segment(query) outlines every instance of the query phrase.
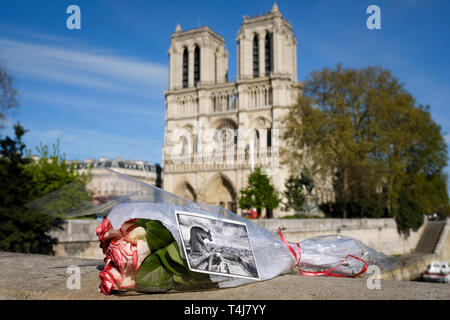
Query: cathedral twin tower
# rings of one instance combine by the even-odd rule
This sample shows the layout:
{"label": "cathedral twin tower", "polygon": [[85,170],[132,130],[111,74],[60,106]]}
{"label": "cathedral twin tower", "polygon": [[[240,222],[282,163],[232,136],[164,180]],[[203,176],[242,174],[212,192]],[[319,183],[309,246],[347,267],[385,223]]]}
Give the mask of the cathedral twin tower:
{"label": "cathedral twin tower", "polygon": [[[165,130],[163,153],[164,189],[189,199],[209,204],[221,205],[234,212],[238,212],[237,199],[240,190],[246,186],[248,176],[254,166],[263,167],[278,191],[282,192],[289,172],[278,161],[276,167],[258,162],[258,158],[243,162],[237,161],[217,162],[199,161],[195,156],[202,148],[203,140],[197,136],[199,125],[203,130],[213,129],[220,131],[230,129],[249,130],[255,132],[255,155],[261,146],[270,154],[274,137],[272,135],[273,129],[282,129],[282,120],[296,100],[298,93],[297,66],[297,42],[290,23],[283,18],[276,3],[269,13],[254,17],[244,17],[237,38],[237,76],[234,82],[228,82],[228,55],[223,37],[206,27],[197,28],[184,31],[178,25],[171,37],[171,45],[169,51],[169,87],[165,92],[166,107]],[[278,209],[265,215],[276,217],[283,215]],[[179,135],[180,128],[187,134]],[[248,159],[248,142],[245,155]],[[236,137],[231,143],[237,144]]]}

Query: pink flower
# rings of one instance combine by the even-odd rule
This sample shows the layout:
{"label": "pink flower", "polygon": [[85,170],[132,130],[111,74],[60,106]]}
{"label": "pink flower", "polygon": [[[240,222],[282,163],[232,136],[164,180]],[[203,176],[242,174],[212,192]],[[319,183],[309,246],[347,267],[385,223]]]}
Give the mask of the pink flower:
{"label": "pink flower", "polygon": [[137,268],[138,270],[142,263],[145,259],[151,252],[151,248],[149,248],[149,247],[146,240],[137,240],[136,248],[137,252],[138,259],[137,262]]}
{"label": "pink flower", "polygon": [[145,228],[135,226],[135,219],[131,219],[123,224],[120,229],[114,230],[108,218],[105,218],[100,225],[95,229],[100,242],[100,246],[105,254],[105,269],[99,273],[100,282],[99,290],[107,296],[113,290],[118,290],[132,288],[136,286],[135,279],[138,270],[144,260],[150,253],[150,249],[147,245]]}
{"label": "pink flower", "polygon": [[142,227],[136,227],[123,238],[128,242],[135,244],[137,244],[138,240],[146,240],[146,232],[144,228]]}
{"label": "pink flower", "polygon": [[107,250],[107,256],[109,256],[114,265],[117,267],[120,272],[126,272],[128,268],[133,267],[137,264],[137,252],[135,247],[134,249],[132,244],[127,242],[123,239],[113,240],[110,244]]}
{"label": "pink flower", "polygon": [[128,242],[123,239],[113,239],[110,243],[106,251],[105,266],[104,270],[99,274],[100,282],[100,291],[106,295],[107,295],[113,290],[119,290],[132,288],[136,286],[135,278],[140,266],[146,257],[151,253],[146,241],[138,240],[136,245]]}
{"label": "pink flower", "polygon": [[138,240],[136,244],[128,242],[123,239],[113,240],[110,244],[107,250],[107,255],[118,269],[121,273],[125,273],[129,271],[137,271],[139,268],[143,260],[147,257],[150,252],[150,250],[146,242],[142,240]]}
{"label": "pink flower", "polygon": [[135,223],[136,219],[131,219],[124,223],[123,223],[120,229],[120,231],[122,235],[122,237],[126,237],[135,227],[136,229],[136,227]]}
{"label": "pink flower", "polygon": [[100,284],[99,288],[100,292],[106,295],[110,294],[112,290],[120,290],[133,288],[136,285],[135,280],[136,273],[130,273],[122,274],[112,263],[108,262],[105,266],[104,270],[100,272],[99,276],[100,280]]}
{"label": "pink flower", "polygon": [[121,282],[121,276],[117,269],[112,265],[110,264],[105,264],[105,266],[104,270],[100,272],[99,276],[100,280],[100,286],[99,288],[101,293],[108,295],[113,290],[117,290],[118,288],[119,287],[115,284]]}
{"label": "pink flower", "polygon": [[119,239],[124,237],[136,227],[135,223],[135,219],[129,220],[122,225],[120,229],[117,230],[113,229],[112,225],[107,217],[105,217],[101,224],[96,228],[96,233],[100,242],[100,248],[102,248],[104,253],[108,249],[109,243],[112,239]]}

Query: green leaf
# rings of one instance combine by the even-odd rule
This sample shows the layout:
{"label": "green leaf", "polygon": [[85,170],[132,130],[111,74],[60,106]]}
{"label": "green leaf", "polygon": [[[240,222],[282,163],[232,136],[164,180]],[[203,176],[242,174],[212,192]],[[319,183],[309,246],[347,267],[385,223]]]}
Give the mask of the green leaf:
{"label": "green leaf", "polygon": [[147,241],[148,245],[152,251],[156,251],[169,245],[174,239],[170,231],[166,228],[164,226],[160,221],[154,220],[150,220],[145,223],[145,227],[147,234]]}
{"label": "green leaf", "polygon": [[179,251],[179,248],[176,241],[174,241],[168,246],[167,247],[167,251],[171,259],[177,263],[183,266],[186,266],[186,262],[182,258]]}
{"label": "green leaf", "polygon": [[148,291],[166,291],[173,287],[172,275],[162,266],[157,254],[153,253],[146,258],[139,269],[136,276],[136,280],[137,288],[141,290]]}
{"label": "green leaf", "polygon": [[138,227],[143,227],[145,230],[146,226],[146,222],[149,220],[145,219],[139,219],[139,218],[135,220],[135,225]]}
{"label": "green leaf", "polygon": [[174,275],[173,277],[173,281],[180,284],[189,284],[189,281],[186,281],[182,275]]}
{"label": "green leaf", "polygon": [[186,289],[200,285],[209,285],[212,283],[208,274],[199,273],[189,270],[186,260],[181,257],[177,243],[168,229],[159,221],[154,220],[136,219],[136,225],[145,227],[147,234],[147,241],[153,253],[145,259],[138,272],[136,278],[137,289],[141,291],[156,292],[167,291],[174,288],[174,283],[178,284],[178,288],[182,288]]}
{"label": "green leaf", "polygon": [[187,269],[185,269],[186,272],[180,275],[174,275],[173,277],[173,281],[180,284],[187,285],[192,285],[211,284],[212,282],[208,274],[196,272],[191,271]]}
{"label": "green leaf", "polygon": [[160,259],[163,265],[172,273],[176,275],[180,275],[180,273],[175,270],[170,264],[167,258],[166,257],[167,251],[167,247],[164,248],[159,250],[156,253]]}
{"label": "green leaf", "polygon": [[177,274],[173,275],[173,281],[177,283],[184,284],[188,284],[182,279],[184,278],[180,275],[175,275]]}

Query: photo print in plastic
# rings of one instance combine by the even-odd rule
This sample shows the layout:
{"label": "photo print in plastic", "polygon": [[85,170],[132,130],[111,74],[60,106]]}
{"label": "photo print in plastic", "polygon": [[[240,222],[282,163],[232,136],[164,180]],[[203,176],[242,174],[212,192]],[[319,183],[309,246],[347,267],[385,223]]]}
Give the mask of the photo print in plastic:
{"label": "photo print in plastic", "polygon": [[233,277],[246,278],[259,280],[259,276],[256,261],[249,237],[246,224],[224,219],[217,219],[194,213],[181,211],[175,211],[184,251],[186,255],[188,264],[190,270],[197,272]]}

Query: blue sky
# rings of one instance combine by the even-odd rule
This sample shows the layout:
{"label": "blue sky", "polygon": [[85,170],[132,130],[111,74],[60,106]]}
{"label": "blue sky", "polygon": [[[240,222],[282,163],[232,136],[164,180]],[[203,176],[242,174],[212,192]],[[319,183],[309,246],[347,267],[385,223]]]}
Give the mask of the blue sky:
{"label": "blue sky", "polygon": [[[227,0],[190,1],[110,0],[32,1],[16,0],[0,2],[0,57],[16,80],[20,105],[1,134],[12,134],[12,124],[19,121],[29,130],[24,140],[32,150],[42,142],[50,146],[59,139],[61,148],[68,159],[79,159],[103,157],[142,160],[161,163],[161,151],[163,142],[165,109],[163,92],[168,86],[168,51],[171,36],[178,22],[184,30],[206,25],[224,37],[229,54],[229,73],[231,81],[236,76],[236,38],[243,16],[253,16],[268,12],[274,4],[272,0],[247,1]],[[380,65],[391,70],[420,103],[430,105],[433,117],[442,127],[447,141],[450,145],[450,62],[450,40],[449,33],[450,1],[424,0],[367,1],[361,0],[278,0],[278,5],[282,14],[292,25],[298,41],[299,80],[303,80],[311,71],[342,62],[344,66],[357,67]],[[81,9],[81,30],[68,30],[66,26],[66,7],[76,3]],[[366,7],[376,3],[381,9],[381,30],[369,30],[366,26]]]}

